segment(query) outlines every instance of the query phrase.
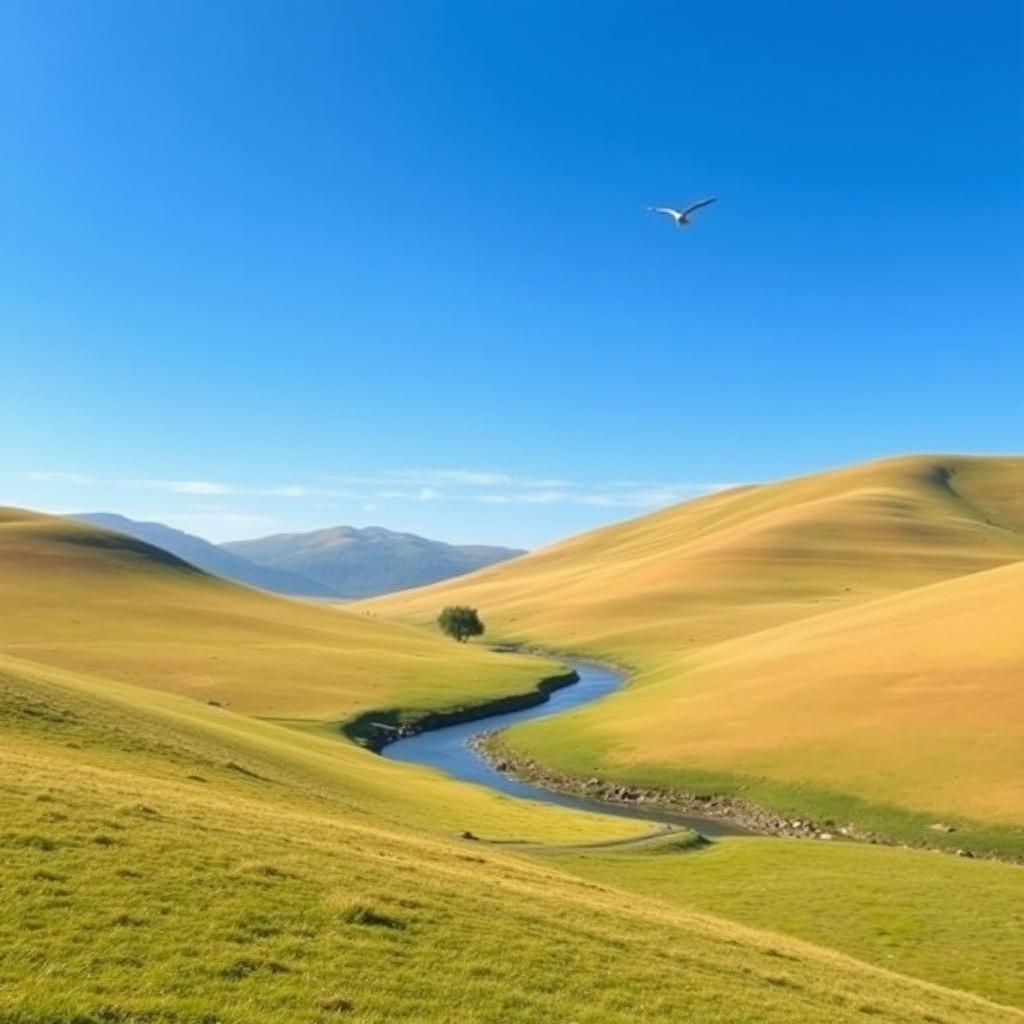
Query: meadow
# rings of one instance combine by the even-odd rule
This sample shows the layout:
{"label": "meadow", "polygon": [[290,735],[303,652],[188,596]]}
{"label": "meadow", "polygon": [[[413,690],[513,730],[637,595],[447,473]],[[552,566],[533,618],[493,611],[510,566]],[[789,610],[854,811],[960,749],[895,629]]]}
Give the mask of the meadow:
{"label": "meadow", "polygon": [[277,597],[212,577],[149,545],[117,533],[58,518],[11,509],[0,511],[0,613],[6,626],[0,638],[0,652],[27,660],[183,696],[252,716],[339,723],[366,709],[400,707],[407,718],[429,710],[449,710],[499,695],[530,692],[542,678],[563,671],[555,662],[496,654],[480,646],[456,645],[438,634],[315,603]]}
{"label": "meadow", "polygon": [[560,853],[545,860],[588,879],[619,886],[690,909],[719,915],[754,927],[765,928],[843,952],[894,971],[978,994],[1024,1009],[1024,885],[1020,867],[997,862],[977,862],[930,852],[851,843],[751,837],[722,839],[686,855],[659,851],[657,845],[616,850]]}
{"label": "meadow", "polygon": [[[467,789],[436,780],[417,795],[433,827],[406,826],[402,795],[368,794],[360,771],[374,756],[351,746],[352,769],[330,776],[321,764],[282,760],[270,738],[279,728],[168,696],[127,705],[119,687],[87,687],[68,675],[7,664],[3,671],[2,730],[3,870],[0,874],[0,1017],[10,1024],[231,1024],[354,1021],[534,1022],[697,1021],[832,1021],[1009,1022],[1023,1015],[978,998],[901,977],[810,945],[721,920],[525,859],[498,848],[444,837],[445,813],[468,820]],[[524,814],[591,824],[586,816],[527,808]]]}
{"label": "meadow", "polygon": [[[1007,907],[1020,869],[903,852],[850,845],[835,854],[808,843],[730,842],[694,852],[692,837],[605,850],[595,844],[646,835],[646,824],[531,804],[377,757],[348,740],[338,725],[377,707],[409,716],[527,690],[559,668],[552,660],[500,655],[361,612],[306,605],[216,581],[139,542],[48,517],[10,511],[0,525],[0,601],[8,624],[0,649],[0,1016],[6,1024],[324,1024],[329,1021],[613,1024],[618,1021],[802,1022],[879,1020],[936,1024],[1024,1021],[1015,977],[1020,951]],[[895,878],[907,875],[912,864],[921,899],[942,901],[946,919],[894,901]],[[949,945],[955,933],[971,947],[958,965]],[[819,887],[798,913],[801,877]],[[893,942],[865,922],[890,920]]]}

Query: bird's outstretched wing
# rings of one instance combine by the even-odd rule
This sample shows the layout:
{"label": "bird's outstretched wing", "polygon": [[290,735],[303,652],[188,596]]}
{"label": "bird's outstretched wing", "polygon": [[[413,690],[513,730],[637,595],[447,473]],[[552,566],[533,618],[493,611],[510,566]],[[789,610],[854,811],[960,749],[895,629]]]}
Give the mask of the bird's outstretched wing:
{"label": "bird's outstretched wing", "polygon": [[649,211],[669,216],[676,220],[680,216],[679,212],[671,208],[657,207],[648,207]]}
{"label": "bird's outstretched wing", "polygon": [[717,196],[696,202],[683,210],[683,217],[688,216],[696,211],[717,201]]}

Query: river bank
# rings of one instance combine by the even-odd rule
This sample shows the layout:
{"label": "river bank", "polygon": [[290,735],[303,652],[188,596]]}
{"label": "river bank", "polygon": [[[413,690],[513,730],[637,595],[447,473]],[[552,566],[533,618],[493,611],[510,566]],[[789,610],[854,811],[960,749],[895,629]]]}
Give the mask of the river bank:
{"label": "river bank", "polygon": [[515,798],[553,804],[585,811],[689,828],[708,838],[745,833],[742,828],[726,820],[701,814],[682,814],[662,807],[616,803],[566,793],[523,781],[497,770],[474,748],[474,738],[484,731],[549,717],[600,699],[621,688],[625,680],[623,672],[583,661],[568,663],[570,671],[547,680],[529,694],[494,701],[441,714],[421,716],[403,723],[379,722],[380,712],[364,714],[361,726],[364,746],[376,746],[381,757],[431,767],[459,780],[482,785]]}
{"label": "river bank", "polygon": [[797,838],[810,838],[826,841],[837,839],[854,839],[881,843],[881,838],[863,836],[850,824],[837,825],[831,821],[820,823],[809,820],[784,818],[756,805],[724,795],[691,793],[675,790],[628,785],[596,777],[584,778],[559,772],[515,752],[503,741],[502,730],[489,730],[478,734],[470,741],[473,750],[497,771],[530,783],[571,795],[618,805],[658,807],[673,813],[719,819],[750,833]]}
{"label": "river bank", "polygon": [[897,820],[894,833],[868,827],[854,815],[810,815],[795,809],[787,814],[736,796],[717,792],[629,783],[605,777],[581,777],[560,771],[514,751],[504,741],[502,732],[510,726],[555,715],[605,697],[625,685],[623,670],[580,660],[570,664],[566,671],[541,680],[533,690],[463,707],[416,716],[405,710],[370,710],[343,728],[350,738],[388,759],[428,766],[461,780],[483,785],[513,797],[654,822],[688,826],[706,837],[754,835],[807,839],[819,842],[855,841],[877,845],[936,850],[962,857],[1018,861],[1019,857],[973,843],[954,826],[925,818],[913,823],[915,835],[901,835],[905,822]]}
{"label": "river bank", "polygon": [[[875,845],[934,851],[970,859],[981,859],[1020,864],[1024,863],[1019,857],[955,846],[943,846],[925,841],[908,842],[860,827],[854,822],[837,822],[831,819],[817,820],[807,817],[787,817],[752,802],[720,794],[697,793],[663,787],[637,786],[594,776],[585,778],[555,770],[513,750],[503,739],[504,729],[493,729],[477,733],[470,742],[475,753],[496,771],[531,785],[562,793],[569,797],[600,802],[612,807],[642,807],[650,810],[661,809],[674,816],[698,815],[702,818],[720,821],[746,834],[827,841],[853,841]],[[928,827],[941,834],[956,833],[956,828],[937,822]]]}
{"label": "river bank", "polygon": [[574,669],[541,679],[533,690],[445,711],[431,711],[420,716],[400,720],[401,711],[395,709],[373,710],[364,713],[342,727],[342,731],[351,739],[375,753],[380,753],[390,744],[431,731],[533,708],[548,701],[552,693],[579,681],[579,675]]}

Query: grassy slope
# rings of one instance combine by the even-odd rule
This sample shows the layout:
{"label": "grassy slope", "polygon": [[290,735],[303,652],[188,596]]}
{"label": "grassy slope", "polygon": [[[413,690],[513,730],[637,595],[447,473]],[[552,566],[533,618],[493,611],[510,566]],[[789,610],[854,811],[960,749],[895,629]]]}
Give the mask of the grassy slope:
{"label": "grassy slope", "polygon": [[858,844],[751,838],[724,840],[695,854],[666,855],[653,848],[580,854],[561,853],[551,862],[591,880],[618,885],[692,909],[710,912],[828,946],[900,972],[985,995],[994,1000],[1024,1008],[1024,884],[1020,867],[1001,863],[971,861],[924,852]]}
{"label": "grassy slope", "polygon": [[[830,788],[849,786],[869,800],[1010,823],[1024,821],[1024,691],[1019,684],[1024,661],[1024,561],[769,630],[708,648],[693,657],[685,677],[693,680],[681,693],[660,682],[637,693],[607,734],[617,763],[628,764],[651,757],[695,768],[763,774],[797,783],[813,779]],[[666,716],[673,721],[697,723],[697,735],[661,733],[658,726]]]}
{"label": "grassy slope", "polygon": [[[317,651],[344,670],[340,689],[312,688],[313,720],[379,698],[379,688],[355,689],[348,662],[386,659],[400,636],[379,622],[341,619],[346,630],[358,630],[359,648],[348,652],[333,627],[338,615],[255,595],[201,584],[177,565],[152,566],[153,553],[106,537],[53,537],[48,519],[16,516],[7,520],[37,527],[6,541],[6,612],[23,633],[6,632],[19,657],[0,657],[0,847],[4,848],[0,888],[0,1018],[21,1024],[147,1021],[167,1024],[352,1020],[535,1021],[699,1020],[746,1021],[860,1020],[867,1014],[894,1021],[1019,1020],[981,1001],[920,986],[807,947],[599,886],[574,882],[557,869],[526,865],[493,848],[443,839],[467,827],[479,834],[568,843],[622,834],[631,825],[514,801],[375,758],[351,746],[196,701],[189,677],[216,652],[214,684],[249,710],[277,709],[279,680],[260,675],[261,659],[247,649],[261,630],[317,629],[317,644],[304,631],[291,648],[309,665]],[[172,649],[183,621],[201,627],[202,643],[183,653]],[[174,674],[159,677],[165,693],[144,687],[166,653],[179,658]],[[998,887],[976,892],[982,908],[1001,898]],[[274,643],[266,655],[274,671],[286,661]],[[439,692],[413,675],[412,693]],[[292,692],[288,712],[310,713]],[[91,645],[81,617],[103,642]],[[124,683],[96,674],[101,665]]]}
{"label": "grassy slope", "polygon": [[[334,1020],[546,1024],[553,1019],[595,1024],[622,1022],[849,1022],[867,1019],[936,1024],[1021,1021],[1021,1015],[968,996],[920,984],[797,942],[755,932],[594,882],[574,880],[556,867],[531,863],[486,846],[448,840],[389,822],[394,779],[379,788],[331,764],[325,749],[307,756],[302,735],[186,700],[7,660],[0,672],[0,847],[3,853],[0,894],[0,1018],[11,1024],[212,1024],[322,1024]],[[334,743],[365,765],[371,755]]]}
{"label": "grassy slope", "polygon": [[446,708],[503,694],[528,692],[542,676],[558,671],[552,662],[498,655],[479,647],[457,645],[435,634],[341,610],[273,596],[212,578],[140,541],[83,524],[16,510],[0,511],[0,653],[221,704],[248,715],[336,722],[366,708],[399,706],[412,710]]}
{"label": "grassy slope", "polygon": [[[876,827],[897,824],[888,808],[961,816],[998,827],[985,841],[999,847],[1021,841],[1007,824],[1024,822],[1019,676],[1024,662],[1024,635],[1012,625],[1019,620],[1024,582],[1020,569],[998,569],[1024,558],[1024,458],[913,457],[892,460],[711,496],[568,541],[524,559],[456,581],[375,601],[380,613],[422,619],[450,600],[475,604],[498,632],[559,647],[586,650],[634,667],[636,675],[625,693],[556,724],[532,724],[512,733],[514,745],[565,770],[736,791],[786,809],[842,816],[862,814],[872,805]],[[928,820],[915,820],[908,828],[918,837]]]}

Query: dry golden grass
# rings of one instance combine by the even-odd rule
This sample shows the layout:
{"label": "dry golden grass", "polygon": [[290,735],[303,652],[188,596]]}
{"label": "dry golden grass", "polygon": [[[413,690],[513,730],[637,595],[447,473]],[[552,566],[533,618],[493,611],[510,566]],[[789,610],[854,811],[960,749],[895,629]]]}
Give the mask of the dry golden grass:
{"label": "dry golden grass", "polygon": [[[718,771],[731,770],[754,776],[767,774],[792,783],[812,781],[833,789],[850,789],[870,800],[994,821],[1024,822],[1024,688],[1020,685],[1024,656],[1024,561],[821,615],[712,646],[694,656],[686,668],[683,687],[662,680],[642,689],[601,722],[614,762],[629,763],[649,758]],[[664,728],[664,722],[686,723],[686,733]]]}
{"label": "dry golden grass", "polygon": [[445,708],[502,694],[527,692],[544,676],[559,670],[552,662],[496,654],[479,646],[459,645],[432,632],[373,619],[370,615],[279,597],[215,579],[146,544],[112,532],[48,516],[8,508],[0,513],[0,651],[31,661],[209,701],[248,715],[338,722],[368,708],[401,707],[409,711]]}
{"label": "dry golden grass", "polygon": [[1013,564],[1024,558],[1024,458],[906,457],[707,497],[567,541],[526,558],[453,581],[376,600],[368,607],[393,616],[424,620],[446,602],[472,603],[503,635],[596,654],[634,668],[633,682],[623,693],[558,723],[537,723],[513,734],[514,743],[567,769],[678,783],[705,773],[716,780],[735,774],[755,797],[773,787],[814,787],[872,802],[936,813],[958,813],[993,822],[1024,822],[1022,707],[1024,572]]}
{"label": "dry golden grass", "polygon": [[[622,836],[636,829],[631,823],[526,803],[378,758],[346,742],[238,713],[281,713],[312,721],[375,705],[461,701],[510,684],[509,661],[428,637],[418,631],[276,599],[212,581],[134,542],[41,517],[8,514],[0,529],[6,651],[0,659],[0,1019],[11,1024],[326,1024],[330,1021],[502,1024],[656,1022],[854,1022],[870,1017],[907,1024],[1017,1021],[1021,1014],[975,997],[906,978],[788,938],[774,936],[520,859],[500,848],[450,838],[466,827],[480,835],[558,843]],[[546,663],[514,662],[531,681]],[[453,657],[473,667],[450,675]]]}

